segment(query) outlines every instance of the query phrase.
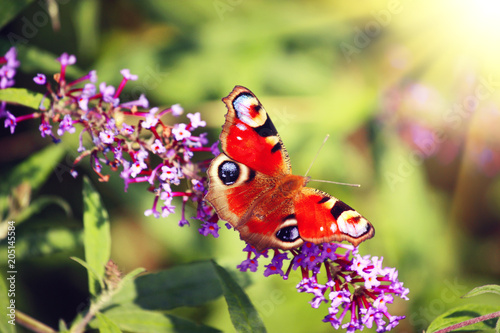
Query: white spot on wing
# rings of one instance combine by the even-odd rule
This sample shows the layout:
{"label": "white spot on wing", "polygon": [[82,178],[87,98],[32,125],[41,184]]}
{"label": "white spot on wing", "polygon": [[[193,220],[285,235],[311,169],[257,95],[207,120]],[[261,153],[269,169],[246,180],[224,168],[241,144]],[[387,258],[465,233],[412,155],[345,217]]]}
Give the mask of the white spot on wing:
{"label": "white spot on wing", "polygon": [[240,131],[245,131],[247,130],[246,126],[242,125],[244,124],[238,123],[236,125],[238,129],[242,130]]}
{"label": "white spot on wing", "polygon": [[[367,220],[360,216],[358,212],[352,211],[344,211],[339,217],[337,221],[340,231],[352,237],[356,238],[362,236],[367,231],[368,225]],[[356,222],[348,222],[351,220]],[[356,220],[357,216],[360,218]]]}
{"label": "white spot on wing", "polygon": [[252,106],[259,104],[257,98],[247,95],[240,95],[233,103],[234,108],[237,113],[237,117],[244,123],[253,128],[257,127],[265,123],[266,119],[266,112],[262,110],[256,114],[252,114],[251,111]]}

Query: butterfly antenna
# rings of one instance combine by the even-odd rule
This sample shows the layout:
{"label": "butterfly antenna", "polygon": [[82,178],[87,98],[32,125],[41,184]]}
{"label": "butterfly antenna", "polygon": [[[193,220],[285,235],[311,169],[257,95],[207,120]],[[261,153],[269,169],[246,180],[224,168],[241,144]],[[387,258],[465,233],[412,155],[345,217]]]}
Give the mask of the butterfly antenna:
{"label": "butterfly antenna", "polygon": [[358,184],[346,183],[323,180],[315,179],[310,179],[309,181],[321,182],[325,183],[329,183],[333,184],[349,186],[355,187],[359,187],[362,185]]}
{"label": "butterfly antenna", "polygon": [[[308,180],[310,181],[321,182],[325,183],[329,183],[333,184],[349,186],[356,187],[360,187],[360,184],[356,184],[337,182],[324,180],[312,179]],[[329,134],[327,134],[323,142],[317,152],[307,171],[304,176],[305,177],[307,177],[307,175],[311,169],[319,154],[321,150],[324,146],[329,137]]]}
{"label": "butterfly antenna", "polygon": [[311,163],[304,176],[305,177],[307,177],[307,175],[311,169],[319,154],[321,150],[324,146],[329,137],[329,134],[327,134],[323,142],[317,152]]}

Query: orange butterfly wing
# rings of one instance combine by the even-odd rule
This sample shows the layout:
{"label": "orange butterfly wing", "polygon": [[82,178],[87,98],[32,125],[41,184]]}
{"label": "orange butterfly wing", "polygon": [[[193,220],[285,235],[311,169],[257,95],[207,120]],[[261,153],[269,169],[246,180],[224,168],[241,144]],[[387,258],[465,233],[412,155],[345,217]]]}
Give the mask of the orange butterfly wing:
{"label": "orange butterfly wing", "polygon": [[295,215],[298,222],[298,227],[301,238],[317,244],[325,242],[338,241],[348,241],[356,246],[363,241],[373,237],[375,231],[371,223],[352,208],[343,202],[332,196],[326,193],[316,189],[305,187],[295,201]]}
{"label": "orange butterfly wing", "polygon": [[244,87],[240,86],[236,86],[228,96],[222,99],[228,110],[220,138],[222,149],[228,156],[238,162],[243,163],[251,169],[262,173],[269,176],[274,176],[282,174],[291,174],[291,168],[288,154],[274,125],[259,101],[251,91]]}

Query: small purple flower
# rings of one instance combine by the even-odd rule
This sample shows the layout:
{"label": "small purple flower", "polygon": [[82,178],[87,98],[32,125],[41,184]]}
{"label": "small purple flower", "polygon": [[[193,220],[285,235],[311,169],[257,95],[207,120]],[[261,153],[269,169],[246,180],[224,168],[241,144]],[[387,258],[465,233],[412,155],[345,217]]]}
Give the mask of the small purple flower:
{"label": "small purple flower", "polygon": [[161,215],[162,217],[166,217],[168,216],[175,211],[175,206],[171,205],[168,201],[170,200],[166,200],[161,208],[162,209],[162,213]]}
{"label": "small purple flower", "polygon": [[131,74],[129,69],[123,69],[119,72],[123,75],[123,77],[128,80],[134,81],[138,79],[138,76],[136,75]]}
{"label": "small purple flower", "polygon": [[360,275],[364,274],[364,270],[371,264],[370,256],[369,255],[362,257],[358,254],[354,257],[353,261],[353,265],[352,263],[351,269],[355,271]]}
{"label": "small purple flower", "polygon": [[189,226],[190,224],[188,220],[184,217],[178,222],[178,224],[181,228],[182,227],[186,225]]}
{"label": "small purple flower", "polygon": [[73,121],[70,115],[65,115],[63,119],[60,123],[59,126],[59,130],[58,128],[57,133],[60,137],[61,136],[66,132],[73,134],[76,130],[76,129],[73,125]]}
{"label": "small purple flower", "polygon": [[130,175],[133,179],[134,178],[143,170],[147,168],[147,166],[143,161],[139,160],[138,160],[132,164],[130,168]]}
{"label": "small purple flower", "polygon": [[96,91],[96,89],[95,85],[91,83],[86,83],[88,84],[85,84],[80,96],[82,97],[86,97],[87,99],[95,95]]}
{"label": "small purple flower", "polygon": [[146,98],[144,94],[141,94],[138,100],[126,102],[120,105],[121,107],[130,109],[135,106],[138,107],[144,108],[145,109],[149,108],[149,102],[147,98]]}
{"label": "small purple flower", "polygon": [[123,123],[122,126],[122,128],[120,132],[121,134],[126,136],[131,135],[135,131],[134,127],[125,123]]}
{"label": "small purple flower", "polygon": [[193,185],[193,190],[201,192],[204,192],[205,190],[205,188],[202,181],[196,179],[192,179],[191,181]]}
{"label": "small purple flower", "polygon": [[4,126],[5,128],[9,127],[10,129],[11,134],[13,134],[15,130],[15,128],[17,124],[16,119],[9,111],[5,111],[5,115],[6,117],[4,121]]}
{"label": "small purple flower", "polygon": [[88,105],[89,99],[86,97],[81,96],[78,100],[77,102],[80,109],[82,109],[84,111],[88,111]]}
{"label": "small purple flower", "polygon": [[99,86],[100,93],[102,94],[102,98],[104,102],[106,102],[110,103],[114,106],[117,106],[119,102],[119,99],[114,96],[115,92],[115,88],[112,86],[106,86],[106,82],[102,82]]}
{"label": "small purple flower", "polygon": [[329,293],[329,298],[331,301],[331,308],[338,308],[342,305],[345,304],[350,303],[350,298],[351,294],[350,294],[349,290],[342,290],[338,291],[333,291]]}
{"label": "small purple flower", "polygon": [[48,135],[48,136],[52,136],[52,127],[48,122],[42,121],[43,122],[39,125],[39,129],[41,133],[41,136],[44,137]]}
{"label": "small purple flower", "polygon": [[218,147],[219,143],[219,141],[214,142],[210,148],[211,153],[215,156],[216,156],[220,155],[220,151]]}
{"label": "small purple flower", "polygon": [[167,180],[175,183],[176,182],[178,181],[178,172],[177,168],[173,167],[163,166],[161,168],[161,172],[160,176],[159,176],[162,181],[167,181]]}
{"label": "small purple flower", "polygon": [[335,329],[339,329],[342,322],[342,320],[336,317],[336,315],[338,312],[338,308],[332,309],[333,308],[329,308],[329,310],[335,310],[333,311],[323,319],[323,322],[329,322]]}
{"label": "small purple flower", "polygon": [[337,243],[323,243],[322,246],[321,257],[323,261],[328,259],[333,261],[337,259],[336,251],[338,247]]}
{"label": "small purple flower", "polygon": [[156,218],[159,218],[160,216],[160,211],[159,213],[156,209],[150,208],[152,209],[147,209],[144,213],[145,216],[148,216],[152,215]]}
{"label": "small purple flower", "polygon": [[44,85],[46,82],[46,76],[44,74],[38,73],[33,79],[34,82],[39,85]]}
{"label": "small purple flower", "polygon": [[88,76],[88,80],[92,83],[98,82],[97,81],[97,74],[96,70],[91,70],[90,72],[89,70]]}
{"label": "small purple flower", "polygon": [[114,141],[114,133],[110,130],[106,130],[99,133],[99,138],[103,144],[112,144]]}
{"label": "small purple flower", "polygon": [[270,276],[268,275],[278,274],[282,276],[285,274],[282,270],[283,264],[283,260],[287,259],[287,255],[288,254],[284,253],[275,252],[275,254],[270,264],[266,265],[265,264],[266,269],[264,272],[264,276]]}
{"label": "small purple flower", "polygon": [[215,222],[204,222],[198,232],[204,236],[206,236],[209,234],[213,235],[214,238],[218,238],[219,236],[218,231],[220,228],[220,226]]}
{"label": "small purple flower", "polygon": [[162,191],[160,195],[160,198],[163,200],[167,200],[167,198],[172,198],[172,192],[170,184],[166,183],[162,183],[161,185],[161,189]]}
{"label": "small purple flower", "polygon": [[199,127],[204,127],[206,126],[206,122],[201,120],[201,117],[199,112],[198,112],[194,114],[188,113],[187,116],[190,119],[191,123],[192,124],[190,124],[193,129],[195,129]]}
{"label": "small purple flower", "polygon": [[57,57],[57,61],[61,63],[62,66],[66,66],[75,64],[76,62],[76,57],[73,55],[68,55],[68,53],[64,52],[58,59]]}
{"label": "small purple flower", "polygon": [[11,68],[16,68],[20,66],[20,63],[18,59],[17,61],[17,51],[15,47],[11,47],[6,53],[5,56],[4,56],[7,62],[6,65],[7,66]]}
{"label": "small purple flower", "polygon": [[250,270],[252,272],[256,272],[258,267],[258,262],[254,257],[253,259],[249,258],[245,260],[239,265],[237,265],[237,269],[241,270],[239,271],[245,272],[248,270]]}
{"label": "small purple flower", "polygon": [[146,116],[145,121],[142,122],[141,126],[146,129],[150,129],[151,127],[155,127],[158,122],[158,117],[157,119],[156,114],[158,111],[158,107],[153,107],[155,108],[150,109],[149,113]]}
{"label": "small purple flower", "polygon": [[187,127],[187,125],[182,123],[180,124],[176,124],[172,130],[172,133],[177,141],[181,141],[186,138],[188,138],[191,136],[191,132],[186,129]]}
{"label": "small purple flower", "polygon": [[151,144],[151,148],[152,152],[158,155],[162,154],[166,152],[166,148],[163,145],[159,139],[156,139],[152,145]]}
{"label": "small purple flower", "polygon": [[118,88],[114,94],[113,98],[118,98],[125,86],[127,82],[127,81],[131,80],[134,81],[138,79],[138,76],[136,75],[131,74],[129,69],[123,69],[119,72],[123,75],[123,77],[122,81],[118,87]]}
{"label": "small purple flower", "polygon": [[374,274],[370,274],[372,275],[366,275],[362,277],[365,279],[365,288],[368,289],[374,289],[372,288],[377,287],[382,283],[376,278],[378,277]]}
{"label": "small purple flower", "polygon": [[180,116],[183,112],[184,111],[180,104],[175,104],[171,106],[172,115],[176,116]]}

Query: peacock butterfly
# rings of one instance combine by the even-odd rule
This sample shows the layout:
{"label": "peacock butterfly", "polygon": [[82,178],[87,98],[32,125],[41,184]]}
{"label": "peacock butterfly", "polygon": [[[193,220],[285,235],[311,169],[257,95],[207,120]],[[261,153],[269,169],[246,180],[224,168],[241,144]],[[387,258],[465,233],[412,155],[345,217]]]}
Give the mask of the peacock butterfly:
{"label": "peacock butterfly", "polygon": [[307,241],[318,244],[326,242],[346,240],[356,246],[363,241],[374,236],[374,229],[371,223],[348,205],[329,194],[313,188],[305,187],[311,178],[292,174],[289,156],[275,127],[260,102],[250,90],[241,86],[236,86],[230,94],[222,99],[228,110],[220,137],[223,152],[213,159],[208,170],[209,188],[205,198],[214,208],[221,219],[230,223],[240,234],[240,238],[260,250],[267,248],[293,249]]}

